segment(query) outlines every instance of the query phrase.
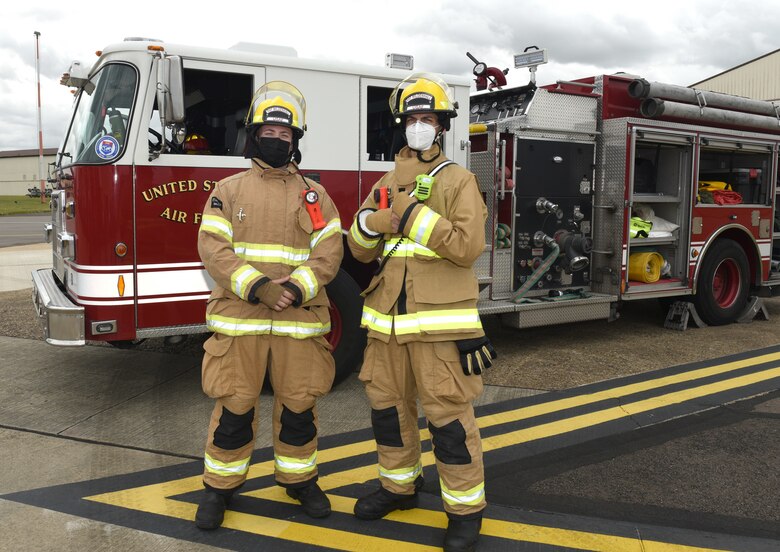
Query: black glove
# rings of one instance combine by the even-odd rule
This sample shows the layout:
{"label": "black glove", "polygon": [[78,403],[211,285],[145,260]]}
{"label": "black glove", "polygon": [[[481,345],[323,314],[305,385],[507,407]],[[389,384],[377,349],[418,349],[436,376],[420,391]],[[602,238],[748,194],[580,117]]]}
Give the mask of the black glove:
{"label": "black glove", "polygon": [[460,353],[460,360],[463,370],[466,375],[470,375],[474,374],[479,375],[487,368],[492,367],[492,359],[497,358],[497,354],[487,336],[477,338],[455,341]]}

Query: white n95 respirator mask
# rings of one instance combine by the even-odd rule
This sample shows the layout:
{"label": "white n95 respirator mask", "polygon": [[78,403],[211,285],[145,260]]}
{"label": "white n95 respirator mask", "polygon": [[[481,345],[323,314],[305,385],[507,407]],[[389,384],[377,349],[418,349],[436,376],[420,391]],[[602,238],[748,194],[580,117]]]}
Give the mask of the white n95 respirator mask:
{"label": "white n95 respirator mask", "polygon": [[417,120],[416,122],[406,127],[405,133],[407,142],[411,149],[419,151],[426,151],[431,147],[436,137],[436,128],[429,124]]}

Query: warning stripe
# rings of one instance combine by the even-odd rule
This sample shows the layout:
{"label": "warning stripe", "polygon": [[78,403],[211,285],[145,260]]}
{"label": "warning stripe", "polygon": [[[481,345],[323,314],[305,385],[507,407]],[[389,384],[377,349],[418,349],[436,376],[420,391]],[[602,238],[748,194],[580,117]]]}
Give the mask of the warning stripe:
{"label": "warning stripe", "polygon": [[[485,428],[573,408],[655,389],[662,390],[674,384],[701,382],[709,377],[732,373],[733,377],[659,394],[655,396],[488,437],[482,439],[483,449],[488,452],[593,427],[613,421],[707,397],[714,407],[716,395],[780,379],[780,351],[756,357],[734,361],[566,398],[559,399],[480,417],[477,423]],[[575,548],[629,550],[682,551],[707,549],[606,534],[522,524],[494,519],[484,519],[482,534],[496,538]],[[229,511],[225,519],[224,527],[300,543],[323,544],[341,550],[397,550],[399,542],[392,539],[314,526],[245,513]],[[196,505],[169,497],[202,490],[201,476],[196,476],[175,481],[87,497],[90,500],[167,516],[193,519]],[[320,452],[320,486],[327,491],[374,479],[377,471],[371,453],[376,449],[373,439],[325,449]],[[385,519],[427,527],[444,527],[446,516],[438,511],[417,508],[413,511],[392,513]],[[366,453],[371,464],[323,475],[325,465]],[[291,502],[276,486],[241,493],[245,496],[278,502]],[[270,476],[273,472],[273,459],[251,465],[248,479]],[[355,500],[330,493],[334,511],[350,515]],[[428,550],[437,548],[404,541],[404,550]],[[424,467],[436,462],[430,451],[420,457]],[[753,367],[754,373],[736,375],[732,372]],[[430,439],[428,430],[421,430],[421,440]]]}

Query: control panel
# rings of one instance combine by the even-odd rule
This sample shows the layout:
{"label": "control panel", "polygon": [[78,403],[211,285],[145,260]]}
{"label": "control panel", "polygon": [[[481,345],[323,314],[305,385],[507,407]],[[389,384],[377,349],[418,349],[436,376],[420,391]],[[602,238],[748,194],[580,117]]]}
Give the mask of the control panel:
{"label": "control panel", "polygon": [[471,97],[469,123],[480,123],[489,122],[525,114],[528,110],[536,89],[535,85],[529,85],[524,87],[493,91],[488,93]]}

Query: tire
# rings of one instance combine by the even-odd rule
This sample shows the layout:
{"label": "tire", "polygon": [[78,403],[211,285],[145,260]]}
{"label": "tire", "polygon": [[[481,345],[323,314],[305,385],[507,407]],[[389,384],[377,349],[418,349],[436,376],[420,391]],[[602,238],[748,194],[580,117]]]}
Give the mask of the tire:
{"label": "tire", "polygon": [[330,300],[331,331],[326,337],[333,347],[333,353],[336,371],[334,385],[338,384],[358,369],[362,362],[363,354],[366,343],[366,331],[360,327],[363,302],[360,288],[346,271],[341,268],[333,281],[326,285],[327,294]]}
{"label": "tire", "polygon": [[747,256],[743,249],[735,242],[729,239],[721,239],[716,241],[703,259],[694,302],[698,312],[704,322],[710,325],[722,325],[734,322],[747,306],[749,291],[749,268]]}

